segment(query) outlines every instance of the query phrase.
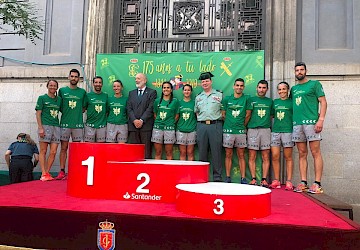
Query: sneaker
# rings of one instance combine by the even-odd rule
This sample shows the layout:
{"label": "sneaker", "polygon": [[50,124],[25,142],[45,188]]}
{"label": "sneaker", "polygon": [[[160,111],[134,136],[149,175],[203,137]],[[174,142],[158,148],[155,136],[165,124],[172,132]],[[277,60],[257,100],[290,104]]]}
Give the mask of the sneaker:
{"label": "sneaker", "polygon": [[231,183],[231,177],[227,176],[225,179],[225,183]]}
{"label": "sneaker", "polygon": [[244,177],[242,177],[241,180],[241,184],[248,184],[248,182],[246,178]]}
{"label": "sneaker", "polygon": [[257,183],[256,179],[252,179],[249,184],[250,185],[257,185]]}
{"label": "sneaker", "polygon": [[305,192],[309,189],[307,185],[305,183],[301,182],[294,190],[294,192],[299,192],[297,193]]}
{"label": "sneaker", "polygon": [[55,179],[48,173],[47,173],[43,175],[42,175],[40,179],[42,181],[51,181]]}
{"label": "sneaker", "polygon": [[64,171],[60,171],[57,177],[54,178],[57,180],[66,180],[67,176],[65,172]]}
{"label": "sneaker", "polygon": [[280,189],[281,188],[281,184],[279,180],[273,180],[271,184],[270,183],[269,188],[276,189]]}
{"label": "sneaker", "polygon": [[313,183],[308,191],[310,193],[315,194],[319,194],[323,193],[323,191],[322,187],[317,184],[318,183]]}
{"label": "sneaker", "polygon": [[269,187],[269,185],[267,181],[266,180],[262,180],[260,184],[260,186],[267,188]]}
{"label": "sneaker", "polygon": [[293,185],[290,181],[286,181],[286,183],[285,190],[286,190],[290,191],[294,189]]}

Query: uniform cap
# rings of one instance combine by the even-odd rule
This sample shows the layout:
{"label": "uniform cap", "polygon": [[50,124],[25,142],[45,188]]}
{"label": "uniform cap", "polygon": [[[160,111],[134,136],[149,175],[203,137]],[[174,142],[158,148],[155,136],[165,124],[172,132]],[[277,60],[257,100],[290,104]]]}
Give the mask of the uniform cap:
{"label": "uniform cap", "polygon": [[199,80],[203,80],[210,79],[212,79],[210,78],[215,76],[210,72],[203,72],[205,73],[201,73],[199,77]]}

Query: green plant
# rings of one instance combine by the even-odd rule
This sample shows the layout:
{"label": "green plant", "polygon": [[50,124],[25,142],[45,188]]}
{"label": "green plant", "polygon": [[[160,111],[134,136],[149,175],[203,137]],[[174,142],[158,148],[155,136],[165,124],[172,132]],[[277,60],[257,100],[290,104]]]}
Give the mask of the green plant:
{"label": "green plant", "polygon": [[[39,18],[37,9],[35,4],[28,1],[4,0],[0,0],[0,30],[5,31],[0,34],[6,34],[10,33],[15,34],[22,35],[26,37],[26,39],[30,39],[31,42],[35,44],[36,39],[42,39],[40,37],[44,30],[44,25],[43,21]],[[6,29],[6,26],[11,26],[13,30]]]}

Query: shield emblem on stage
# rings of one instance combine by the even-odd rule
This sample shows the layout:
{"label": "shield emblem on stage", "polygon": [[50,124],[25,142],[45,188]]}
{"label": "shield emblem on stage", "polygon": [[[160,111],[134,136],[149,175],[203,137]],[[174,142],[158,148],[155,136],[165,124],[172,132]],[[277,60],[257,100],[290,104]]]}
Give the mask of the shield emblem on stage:
{"label": "shield emblem on stage", "polygon": [[111,229],[114,227],[114,224],[110,222],[106,221],[104,222],[100,222],[99,225],[101,229],[98,229],[97,242],[98,248],[101,250],[111,250],[115,249],[115,229]]}

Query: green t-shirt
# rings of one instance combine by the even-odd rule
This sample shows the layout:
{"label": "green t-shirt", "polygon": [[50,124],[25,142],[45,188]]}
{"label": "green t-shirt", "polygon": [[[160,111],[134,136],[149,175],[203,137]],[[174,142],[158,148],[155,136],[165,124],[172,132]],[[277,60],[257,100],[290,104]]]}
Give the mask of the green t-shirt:
{"label": "green t-shirt", "polygon": [[86,92],[84,89],[77,87],[76,89],[72,89],[67,86],[59,89],[59,95],[62,99],[62,103],[60,111],[62,112],[61,120],[60,123],[60,127],[67,128],[84,128],[83,121],[83,109],[85,104],[85,100]]}
{"label": "green t-shirt", "polygon": [[293,125],[300,125],[304,124],[313,125],[317,122],[319,114],[318,115],[319,109],[319,103],[318,98],[324,96],[325,96],[322,86],[320,82],[316,80],[310,80],[307,82],[302,84],[298,84],[292,87],[291,92],[291,97],[293,101]]}
{"label": "green t-shirt", "polygon": [[121,96],[123,97],[119,97],[111,96],[112,97],[108,97],[108,104],[107,102],[108,114],[107,123],[109,123],[117,125],[122,125],[127,124],[128,120],[126,107],[127,105],[127,97]]}
{"label": "green t-shirt", "polygon": [[46,125],[59,127],[59,119],[58,117],[61,105],[61,97],[58,97],[52,98],[46,94],[39,96],[37,102],[35,109],[36,110],[41,110],[41,121],[43,125]]}
{"label": "green t-shirt", "polygon": [[163,100],[162,100],[160,104],[160,98],[157,98],[154,102],[154,113],[156,114],[156,118],[154,123],[154,127],[155,129],[166,130],[175,130],[175,117],[179,112],[179,102],[175,97],[169,105],[169,101]]}
{"label": "green t-shirt", "polygon": [[283,100],[279,98],[280,99],[275,99],[273,102],[273,107],[274,121],[272,129],[272,132],[281,133],[291,133],[293,129],[293,119],[292,121],[293,113],[292,101],[291,99],[287,99]]}
{"label": "green t-shirt", "polygon": [[183,100],[179,100],[179,119],[177,125],[177,130],[181,132],[188,133],[192,132],[196,130],[196,123],[197,123],[196,119],[195,110],[194,112],[195,100],[191,100],[187,102]]}
{"label": "green t-shirt", "polygon": [[86,101],[87,117],[86,122],[86,126],[94,128],[101,128],[106,127],[107,115],[107,104],[108,96],[107,94],[102,92],[101,93],[89,92],[91,93],[87,93]]}
{"label": "green t-shirt", "polygon": [[230,134],[246,134],[245,119],[247,110],[251,110],[251,104],[249,95],[245,95],[243,94],[240,98],[236,98],[232,95],[225,97],[222,102],[222,110],[225,111],[225,121],[223,127],[223,133]]}
{"label": "green t-shirt", "polygon": [[248,128],[270,128],[271,126],[272,106],[273,102],[271,98],[266,97],[252,96],[254,97],[250,97],[250,100],[252,108],[252,112],[251,117],[248,124]]}

